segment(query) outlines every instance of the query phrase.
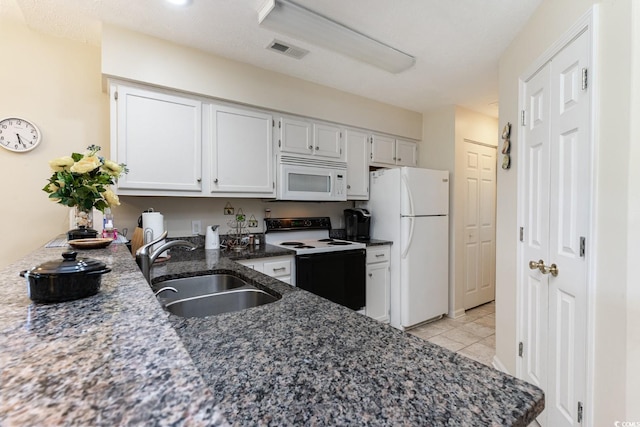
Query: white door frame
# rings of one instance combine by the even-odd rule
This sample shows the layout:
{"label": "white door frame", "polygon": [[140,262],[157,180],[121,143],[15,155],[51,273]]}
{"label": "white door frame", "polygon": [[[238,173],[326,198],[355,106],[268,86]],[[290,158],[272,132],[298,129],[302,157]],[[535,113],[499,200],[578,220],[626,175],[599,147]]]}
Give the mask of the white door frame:
{"label": "white door frame", "polygon": [[[596,156],[598,145],[598,127],[596,117],[597,107],[600,103],[597,81],[597,66],[598,14],[599,8],[595,5],[586,13],[541,55],[519,78],[519,89],[518,116],[525,108],[525,92],[526,82],[539,70],[565,47],[586,30],[589,34],[590,42],[591,66],[588,77],[589,84],[592,91],[590,142],[590,160],[591,178],[589,183],[590,199],[590,222],[589,226],[590,240],[586,246],[587,284],[586,378],[586,398],[583,425],[588,426],[593,424],[594,402],[595,311],[596,270],[596,255],[597,241],[596,218],[598,165]],[[522,331],[523,323],[521,317],[524,308],[523,303],[524,294],[523,283],[519,283],[523,275],[523,269],[528,268],[522,261],[522,245],[518,243],[516,274],[517,279],[516,294],[516,342],[512,344],[517,348],[522,339]],[[518,167],[518,184],[517,207],[518,223],[520,228],[525,221],[524,202],[524,195],[525,171],[523,167]],[[517,357],[516,364],[516,376],[521,378],[523,370],[522,357]],[[518,148],[518,164],[522,165],[524,161],[525,151],[521,142]],[[521,116],[518,120],[521,129]],[[519,242],[519,235],[515,235]]]}

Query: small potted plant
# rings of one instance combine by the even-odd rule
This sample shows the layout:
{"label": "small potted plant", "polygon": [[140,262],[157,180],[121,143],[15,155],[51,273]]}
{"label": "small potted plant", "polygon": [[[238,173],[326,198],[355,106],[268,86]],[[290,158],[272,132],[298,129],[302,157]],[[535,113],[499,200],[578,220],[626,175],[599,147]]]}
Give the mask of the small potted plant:
{"label": "small potted plant", "polygon": [[121,175],[129,172],[125,164],[119,164],[96,154],[101,150],[100,146],[90,145],[84,154],[74,153],[69,156],[54,159],[49,162],[53,173],[42,190],[48,193],[51,200],[62,205],[75,208],[76,229],[68,231],[68,240],[97,237],[97,231],[93,229],[93,208],[103,212],[105,208],[120,205],[119,198],[110,188]]}

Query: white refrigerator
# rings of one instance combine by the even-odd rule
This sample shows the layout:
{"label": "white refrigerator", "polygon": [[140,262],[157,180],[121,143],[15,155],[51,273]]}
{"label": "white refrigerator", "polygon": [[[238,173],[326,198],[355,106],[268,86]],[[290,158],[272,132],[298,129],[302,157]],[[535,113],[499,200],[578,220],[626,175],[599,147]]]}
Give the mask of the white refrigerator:
{"label": "white refrigerator", "polygon": [[391,279],[390,302],[390,324],[399,329],[406,329],[428,320],[438,317],[448,312],[449,230],[449,171],[402,167],[391,169],[381,169],[370,173],[370,199],[365,204],[371,214],[371,238],[388,240],[392,240],[390,272]]}

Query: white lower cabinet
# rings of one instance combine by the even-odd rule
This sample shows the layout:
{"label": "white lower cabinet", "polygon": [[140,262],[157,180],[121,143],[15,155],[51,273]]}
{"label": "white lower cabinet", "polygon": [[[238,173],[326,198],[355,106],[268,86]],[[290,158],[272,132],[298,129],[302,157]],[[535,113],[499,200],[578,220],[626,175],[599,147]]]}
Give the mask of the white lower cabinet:
{"label": "white lower cabinet", "polygon": [[366,303],[365,314],[370,317],[381,322],[386,323],[390,322],[390,247],[386,245],[381,246],[367,247],[366,263]]}
{"label": "white lower cabinet", "polygon": [[281,256],[279,257],[273,257],[239,260],[236,261],[236,262],[272,277],[276,278],[281,281],[289,284],[295,286],[295,261],[293,256]]}

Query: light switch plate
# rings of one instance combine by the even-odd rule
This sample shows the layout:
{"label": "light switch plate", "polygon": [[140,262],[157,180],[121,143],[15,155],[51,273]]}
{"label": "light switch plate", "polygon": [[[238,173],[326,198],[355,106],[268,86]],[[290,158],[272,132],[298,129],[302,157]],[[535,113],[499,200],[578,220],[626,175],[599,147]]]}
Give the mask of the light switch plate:
{"label": "light switch plate", "polygon": [[192,234],[195,235],[199,235],[201,232],[201,221],[199,220],[192,220],[191,224],[192,226]]}

